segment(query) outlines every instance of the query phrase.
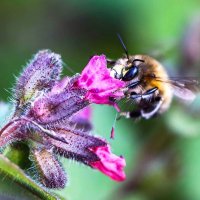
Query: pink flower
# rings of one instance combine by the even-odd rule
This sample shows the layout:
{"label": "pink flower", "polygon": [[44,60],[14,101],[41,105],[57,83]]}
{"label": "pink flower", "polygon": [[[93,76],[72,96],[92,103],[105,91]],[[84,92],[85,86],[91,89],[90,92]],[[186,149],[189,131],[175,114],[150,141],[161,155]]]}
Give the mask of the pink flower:
{"label": "pink flower", "polygon": [[115,105],[116,104],[109,99],[113,98],[118,99],[123,97],[125,95],[119,89],[123,88],[126,84],[124,82],[114,78],[110,76],[110,71],[107,67],[107,64],[106,57],[103,55],[99,56],[93,56],[87,65],[82,72],[80,77],[77,82],[78,86],[83,88],[87,90],[88,91],[86,97],[91,103]]}
{"label": "pink flower", "polygon": [[91,135],[90,131],[92,127],[89,120],[90,116],[90,111],[86,108],[90,103],[94,103],[116,105],[110,98],[121,98],[124,94],[118,90],[125,85],[124,83],[111,77],[109,71],[106,67],[106,61],[105,56],[94,56],[84,70],[81,75],[77,75],[60,79],[62,64],[61,56],[48,50],[44,50],[38,52],[23,71],[16,84],[15,104],[13,116],[10,120],[0,131],[0,149],[3,149],[6,145],[14,143],[17,141],[25,141],[29,145],[31,154],[40,178],[41,183],[49,188],[64,188],[67,181],[66,175],[58,157],[63,156],[69,159],[74,159],[102,172],[116,181],[121,181],[125,179],[125,175],[124,171],[125,162],[124,158],[115,155],[111,153],[108,143],[97,136]]}
{"label": "pink flower", "polygon": [[91,120],[92,116],[92,108],[89,106],[86,107],[79,112],[74,116],[73,115],[73,119],[77,119],[78,122],[78,119],[87,120]]}
{"label": "pink flower", "polygon": [[103,173],[108,176],[112,179],[116,181],[124,181],[126,177],[124,170],[124,168],[126,164],[125,160],[123,157],[119,157],[111,153],[109,144],[106,146],[99,146],[94,148],[90,148],[90,150],[96,154],[99,158],[100,159],[99,161],[91,162],[90,164],[93,168],[97,169]]}

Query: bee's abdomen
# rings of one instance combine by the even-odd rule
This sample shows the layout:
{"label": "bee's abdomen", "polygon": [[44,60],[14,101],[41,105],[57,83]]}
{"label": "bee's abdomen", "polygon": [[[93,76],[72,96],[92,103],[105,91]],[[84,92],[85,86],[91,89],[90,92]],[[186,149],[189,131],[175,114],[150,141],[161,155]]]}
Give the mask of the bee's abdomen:
{"label": "bee's abdomen", "polygon": [[154,61],[152,67],[150,67],[152,71],[156,78],[151,79],[150,83],[150,87],[157,87],[158,89],[158,96],[160,96],[163,102],[158,112],[158,113],[162,113],[166,111],[169,107],[171,103],[173,95],[173,91],[171,86],[169,82],[167,81],[169,80],[168,75],[165,69],[160,63],[155,60]]}
{"label": "bee's abdomen", "polygon": [[171,86],[169,85],[166,86],[165,84],[162,89],[163,90],[160,90],[161,97],[163,101],[163,102],[159,110],[159,113],[162,113],[166,111],[169,107],[171,103],[173,95]]}
{"label": "bee's abdomen", "polygon": [[157,85],[159,92],[159,94],[163,102],[159,110],[159,113],[162,113],[166,111],[169,107],[171,103],[173,95],[173,91],[171,86],[169,82],[168,81],[168,75],[164,68],[160,63],[157,67],[157,72],[156,76],[161,78],[159,79],[162,81],[156,81],[156,79],[154,84]]}

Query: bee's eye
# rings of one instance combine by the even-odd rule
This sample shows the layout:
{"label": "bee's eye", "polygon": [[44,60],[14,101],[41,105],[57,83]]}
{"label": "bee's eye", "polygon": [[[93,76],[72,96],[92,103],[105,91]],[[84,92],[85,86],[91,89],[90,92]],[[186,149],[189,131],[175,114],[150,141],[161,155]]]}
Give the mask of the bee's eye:
{"label": "bee's eye", "polygon": [[138,73],[138,68],[136,66],[132,66],[122,78],[123,81],[129,81],[135,78],[135,77]]}

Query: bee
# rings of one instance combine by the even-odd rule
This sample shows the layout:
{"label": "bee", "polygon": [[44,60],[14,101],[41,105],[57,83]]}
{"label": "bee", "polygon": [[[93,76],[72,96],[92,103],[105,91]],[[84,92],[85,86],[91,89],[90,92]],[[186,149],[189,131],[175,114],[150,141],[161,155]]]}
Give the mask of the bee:
{"label": "bee", "polygon": [[175,78],[170,78],[167,72],[161,63],[160,63],[155,59],[147,55],[129,55],[127,50],[120,36],[119,38],[121,43],[125,51],[126,56],[115,61],[107,60],[111,67],[110,75],[115,78],[123,81],[127,83],[125,88],[123,90],[126,99],[130,99],[137,107],[134,111],[120,112],[120,116],[123,116],[127,118],[143,118],[148,119],[152,117],[165,112],[170,106],[172,99],[174,95],[184,100],[190,101],[194,100],[197,91],[200,83],[196,80]]}

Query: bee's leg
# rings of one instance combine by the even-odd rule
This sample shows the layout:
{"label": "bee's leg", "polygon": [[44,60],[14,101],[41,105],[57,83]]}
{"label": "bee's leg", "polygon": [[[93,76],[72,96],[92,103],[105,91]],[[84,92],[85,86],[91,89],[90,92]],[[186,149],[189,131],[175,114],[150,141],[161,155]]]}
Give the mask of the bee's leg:
{"label": "bee's leg", "polygon": [[129,112],[121,112],[119,117],[117,118],[120,119],[123,115],[123,117],[128,118],[138,119],[140,118],[149,119],[156,115],[160,108],[160,105],[161,107],[163,101],[161,100],[157,102],[156,105],[152,106],[153,105],[148,105],[151,107],[148,107],[148,110],[143,108]]}
{"label": "bee's leg", "polygon": [[[135,118],[133,119],[143,118],[148,119],[152,117],[157,113],[160,108],[160,107],[162,104],[162,98],[158,96],[157,96],[154,98],[152,98],[155,93],[158,89],[159,88],[155,87],[148,90],[144,93],[142,94],[138,94],[134,92],[132,92],[130,98],[134,100],[141,98],[141,102],[139,105],[140,109],[129,112],[124,112],[120,113],[120,116],[123,116],[127,118]],[[150,99],[150,101],[144,101],[148,99]]]}
{"label": "bee's leg", "polygon": [[118,120],[122,117],[124,117],[128,119],[129,118],[138,119],[142,117],[141,114],[141,110],[137,109],[139,110],[135,110],[130,112],[129,111],[125,112],[120,112],[119,117],[116,119]]}
{"label": "bee's leg", "polygon": [[162,98],[158,96],[150,103],[152,103],[152,107],[151,105],[148,109],[148,107],[145,109],[146,108],[142,109],[141,110],[141,114],[142,118],[148,119],[156,115],[160,108],[163,102]]}
{"label": "bee's leg", "polygon": [[[142,94],[138,94],[135,92],[131,92],[130,97],[131,99],[135,100],[139,98],[141,98],[142,102],[144,102],[140,105],[140,109],[135,110],[130,112],[122,112],[120,113],[120,117],[118,118],[119,120],[122,116],[126,118],[131,118],[136,119],[143,118],[148,119],[155,115],[158,111],[162,103],[162,99],[158,96],[153,99],[151,99],[151,98],[158,89],[159,88],[155,87],[148,90],[144,93]],[[139,84],[139,81],[132,83],[132,86]],[[152,100],[149,102],[143,101],[147,99],[148,99]],[[131,87],[131,84],[128,86]]]}
{"label": "bee's leg", "polygon": [[130,94],[130,98],[134,100],[138,99],[139,97],[141,100],[150,99],[152,98],[154,94],[158,89],[159,88],[155,87],[153,88],[152,88],[146,91],[146,92],[142,94],[138,94],[135,92],[131,92]]}
{"label": "bee's leg", "polygon": [[126,87],[129,89],[133,89],[141,83],[141,81],[136,81],[131,83]]}
{"label": "bee's leg", "polygon": [[148,90],[142,95],[142,99],[147,99],[151,97],[152,97],[152,96],[158,89],[159,88],[155,87],[153,88],[152,88]]}
{"label": "bee's leg", "polygon": [[163,101],[161,97],[159,96],[158,96],[151,102],[144,102],[144,106],[146,107],[141,106],[141,108],[140,109],[129,112],[124,112],[120,113],[120,117],[123,116],[126,118],[140,119],[139,118],[149,119],[154,116],[156,115],[159,110],[161,105],[162,105]]}
{"label": "bee's leg", "polygon": [[124,93],[126,97],[127,98],[131,98],[131,96],[134,96],[134,99],[142,96],[133,91],[139,84],[140,86],[141,81],[136,81],[134,82],[133,82],[126,86],[125,90],[124,88]]}

